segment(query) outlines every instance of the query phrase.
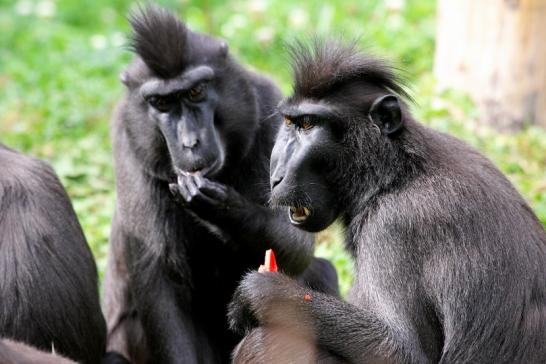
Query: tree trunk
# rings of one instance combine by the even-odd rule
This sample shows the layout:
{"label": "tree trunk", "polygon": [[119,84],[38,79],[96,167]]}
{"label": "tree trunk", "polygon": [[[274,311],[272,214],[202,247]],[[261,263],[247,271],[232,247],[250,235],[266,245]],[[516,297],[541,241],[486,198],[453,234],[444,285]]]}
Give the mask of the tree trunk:
{"label": "tree trunk", "polygon": [[516,130],[528,124],[540,125],[546,128],[546,0],[438,0],[438,24],[434,72],[440,87],[458,89],[469,93],[481,110],[481,122],[488,124],[501,130]]}

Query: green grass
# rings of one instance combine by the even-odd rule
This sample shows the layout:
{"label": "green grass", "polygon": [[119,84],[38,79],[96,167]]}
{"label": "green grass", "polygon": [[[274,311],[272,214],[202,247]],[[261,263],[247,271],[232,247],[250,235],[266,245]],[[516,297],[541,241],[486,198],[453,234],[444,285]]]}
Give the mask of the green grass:
{"label": "green grass", "polygon": [[[109,121],[113,107],[124,91],[117,76],[132,57],[124,48],[128,26],[125,17],[132,2],[99,0],[85,3],[75,0],[10,1],[0,0],[0,134],[0,139],[6,144],[52,162],[67,188],[100,268],[104,270],[110,222],[114,206],[114,186],[109,128]],[[229,41],[231,51],[243,62],[272,76],[287,94],[290,90],[290,77],[284,45],[298,37],[308,37],[314,34],[342,36],[347,39],[358,38],[361,45],[370,52],[390,59],[400,68],[413,86],[413,95],[417,102],[413,107],[416,115],[427,124],[465,139],[489,156],[510,178],[534,208],[542,222],[546,224],[546,131],[537,129],[529,129],[513,135],[504,135],[476,126],[476,108],[465,96],[454,93],[437,94],[431,72],[434,49],[435,5],[434,0],[362,1],[360,5],[348,5],[343,1],[229,1],[210,0],[206,1],[160,1],[180,13],[194,30],[205,31]],[[333,228],[319,237],[318,253],[333,259],[340,271],[344,293],[349,288],[351,264],[340,243],[339,228]]]}

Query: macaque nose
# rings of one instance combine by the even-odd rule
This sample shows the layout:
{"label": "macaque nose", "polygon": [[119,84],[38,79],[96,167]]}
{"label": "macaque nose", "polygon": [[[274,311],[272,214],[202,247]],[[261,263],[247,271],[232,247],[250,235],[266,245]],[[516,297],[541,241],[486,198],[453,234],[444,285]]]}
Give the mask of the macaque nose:
{"label": "macaque nose", "polygon": [[199,143],[199,139],[197,138],[184,138],[182,142],[183,147],[186,148],[192,148],[196,147]]}
{"label": "macaque nose", "polygon": [[284,177],[283,175],[278,175],[274,174],[271,178],[271,189],[273,189],[282,182],[282,181]]}

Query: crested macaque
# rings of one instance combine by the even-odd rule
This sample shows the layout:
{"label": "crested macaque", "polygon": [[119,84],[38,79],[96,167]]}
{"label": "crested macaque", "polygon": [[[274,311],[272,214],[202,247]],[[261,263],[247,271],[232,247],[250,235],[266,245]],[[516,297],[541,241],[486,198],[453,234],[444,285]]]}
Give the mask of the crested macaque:
{"label": "crested macaque", "polygon": [[485,157],[463,141],[428,128],[414,119],[408,109],[403,85],[387,64],[340,42],[317,41],[309,46],[300,43],[292,48],[294,92],[277,108],[284,119],[271,156],[272,205],[287,209],[294,226],[306,231],[321,231],[338,219],[346,229],[345,243],[355,260],[355,280],[347,302],[308,288],[281,273],[248,273],[241,283],[230,306],[230,322],[232,329],[248,334],[234,353],[234,363],[492,363],[546,363],[546,232],[533,211],[504,175]]}

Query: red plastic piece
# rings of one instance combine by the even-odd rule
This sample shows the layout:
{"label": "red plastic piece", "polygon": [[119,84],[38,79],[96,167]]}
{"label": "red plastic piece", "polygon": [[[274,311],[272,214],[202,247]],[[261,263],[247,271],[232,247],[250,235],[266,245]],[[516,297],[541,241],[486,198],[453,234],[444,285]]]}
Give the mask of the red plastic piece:
{"label": "red plastic piece", "polygon": [[260,272],[276,272],[279,270],[278,269],[274,252],[272,249],[268,249],[267,251],[266,249],[265,260],[264,265],[260,265],[260,266],[258,270]]}

